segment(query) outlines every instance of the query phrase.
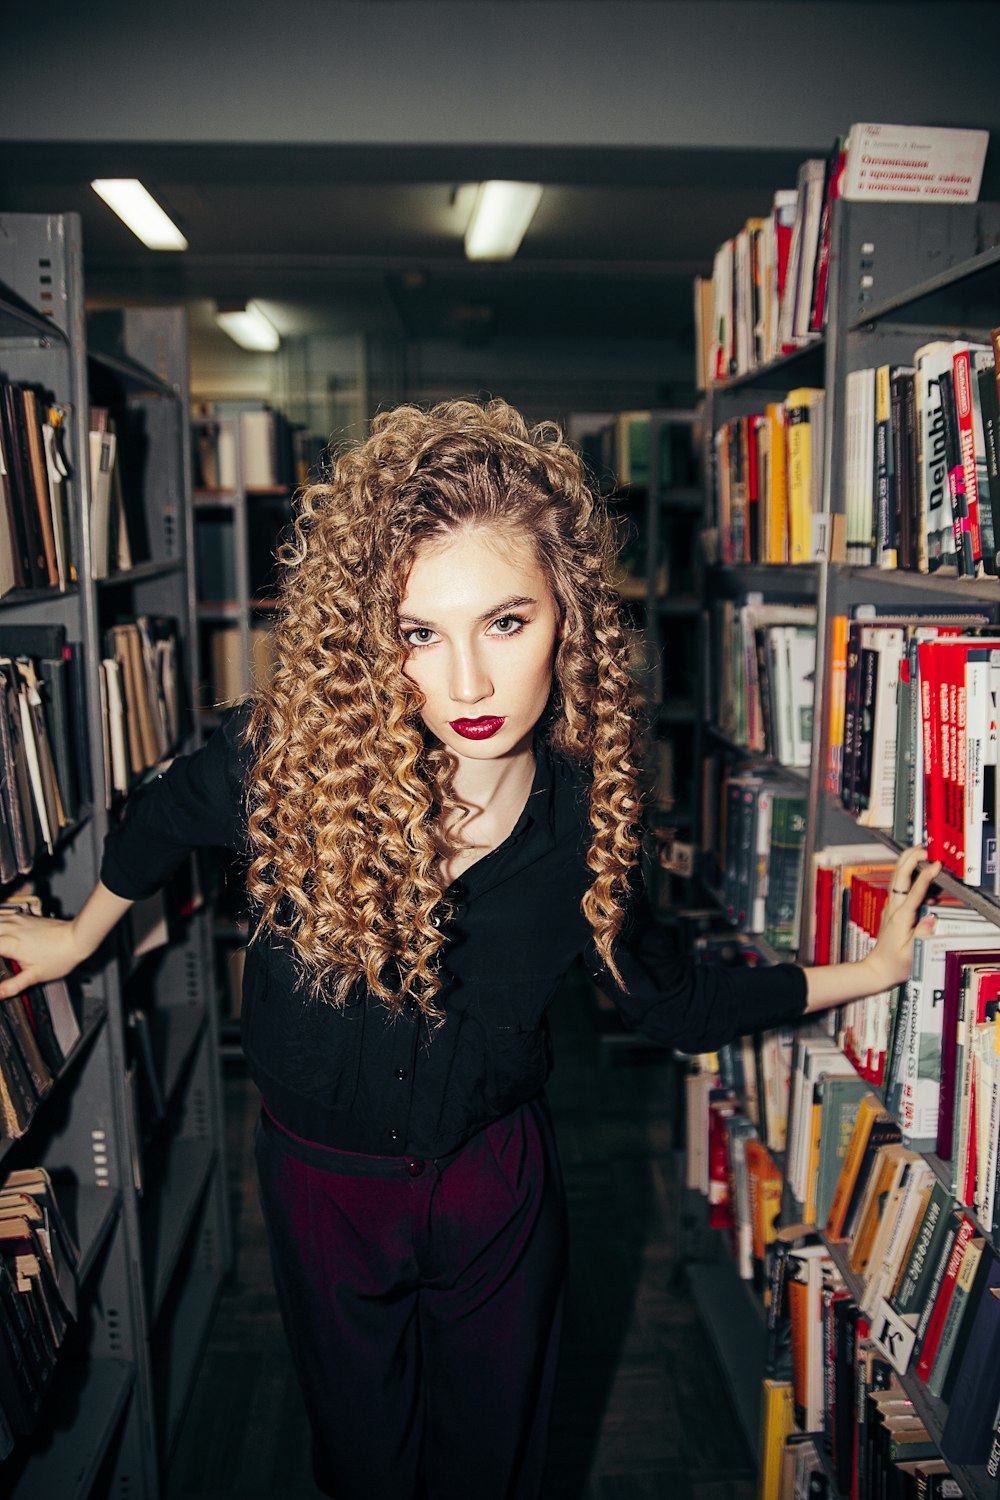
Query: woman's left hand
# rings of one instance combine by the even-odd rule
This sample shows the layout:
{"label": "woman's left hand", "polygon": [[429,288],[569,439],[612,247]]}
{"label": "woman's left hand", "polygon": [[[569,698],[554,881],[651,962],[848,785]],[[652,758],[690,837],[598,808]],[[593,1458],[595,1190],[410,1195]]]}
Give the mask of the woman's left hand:
{"label": "woman's left hand", "polygon": [[872,993],[880,993],[905,982],[911,975],[913,942],[915,936],[928,936],[933,932],[935,919],[932,915],[918,920],[919,911],[931,885],[941,871],[940,861],[927,865],[918,872],[918,864],[927,857],[924,848],[910,848],[900,857],[893,871],[888,901],[884,909],[877,942],[863,962],[873,977]]}

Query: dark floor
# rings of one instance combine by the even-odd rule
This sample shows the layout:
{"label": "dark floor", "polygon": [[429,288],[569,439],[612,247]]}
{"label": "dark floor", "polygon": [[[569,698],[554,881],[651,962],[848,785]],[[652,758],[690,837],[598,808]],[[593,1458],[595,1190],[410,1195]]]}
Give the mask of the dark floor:
{"label": "dark floor", "polygon": [[[671,1067],[658,1053],[602,1066],[596,1014],[590,996],[570,984],[550,1014],[558,1064],[549,1089],[569,1194],[572,1256],[568,1315],[545,1500],[754,1500],[753,1463],[727,1397],[725,1383],[683,1284],[680,1209],[671,1144]],[[265,1243],[254,1191],[249,1142],[257,1102],[244,1074],[233,1072],[225,1080],[229,1167],[236,1253],[234,1271],[222,1298],[170,1473],[166,1500],[317,1500],[309,1472],[307,1429],[271,1291]]]}

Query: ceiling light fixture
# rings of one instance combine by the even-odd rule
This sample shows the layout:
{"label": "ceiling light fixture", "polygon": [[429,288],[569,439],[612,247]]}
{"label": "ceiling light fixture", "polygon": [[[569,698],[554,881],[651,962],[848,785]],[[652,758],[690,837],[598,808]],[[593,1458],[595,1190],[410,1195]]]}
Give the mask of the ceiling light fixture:
{"label": "ceiling light fixture", "polygon": [[256,352],[274,352],[280,347],[280,335],[266,316],[257,302],[252,300],[242,308],[220,310],[215,313],[216,324],[231,338],[244,349]]}
{"label": "ceiling light fixture", "polygon": [[480,184],[466,231],[464,245],[466,257],[472,260],[506,260],[515,256],[537,208],[543,191],[540,184],[490,179]]}
{"label": "ceiling light fixture", "polygon": [[138,179],[96,179],[90,185],[137,237],[149,248],[155,250],[187,250],[188,242],[182,233]]}

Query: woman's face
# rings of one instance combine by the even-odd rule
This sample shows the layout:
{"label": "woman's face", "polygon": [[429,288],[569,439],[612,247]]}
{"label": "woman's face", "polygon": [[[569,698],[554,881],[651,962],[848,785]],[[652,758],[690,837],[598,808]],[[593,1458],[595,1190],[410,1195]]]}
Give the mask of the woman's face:
{"label": "woman's face", "polygon": [[424,544],[412,565],[399,611],[400,631],[411,650],[404,669],[423,695],[422,717],[428,729],[457,756],[477,761],[494,760],[526,748],[549,697],[559,624],[558,609],[533,548],[524,538],[481,527]]}

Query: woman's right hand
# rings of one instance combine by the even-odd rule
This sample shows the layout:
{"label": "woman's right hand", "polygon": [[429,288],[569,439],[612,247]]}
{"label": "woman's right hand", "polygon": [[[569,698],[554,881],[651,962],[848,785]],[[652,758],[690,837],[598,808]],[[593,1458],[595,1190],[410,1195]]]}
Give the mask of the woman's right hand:
{"label": "woman's right hand", "polygon": [[14,913],[0,912],[0,955],[17,963],[20,971],[0,984],[0,1000],[19,994],[29,986],[65,977],[88,955],[80,950],[74,921]]}

